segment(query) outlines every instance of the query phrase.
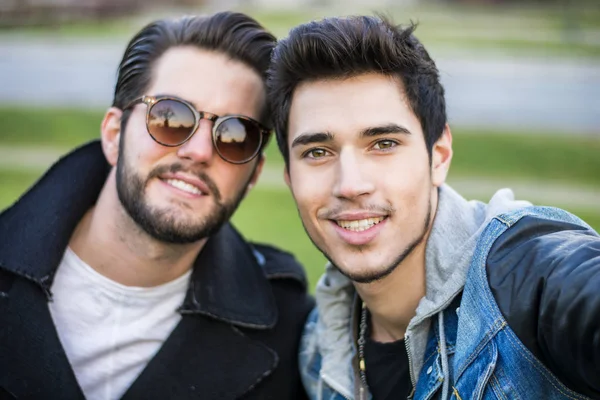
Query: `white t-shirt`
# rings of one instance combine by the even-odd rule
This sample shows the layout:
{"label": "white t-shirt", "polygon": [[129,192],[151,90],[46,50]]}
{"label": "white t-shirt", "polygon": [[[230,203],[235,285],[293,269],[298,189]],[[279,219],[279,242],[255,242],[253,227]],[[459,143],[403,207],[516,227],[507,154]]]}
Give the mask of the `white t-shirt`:
{"label": "white t-shirt", "polygon": [[52,285],[53,301],[48,304],[61,342],[87,400],[111,400],[120,398],[128,389],[173,330],[182,317],[176,310],[183,303],[192,270],[175,280],[153,288],[130,287],[119,284],[100,274],[80,259],[69,247],[59,266]]}

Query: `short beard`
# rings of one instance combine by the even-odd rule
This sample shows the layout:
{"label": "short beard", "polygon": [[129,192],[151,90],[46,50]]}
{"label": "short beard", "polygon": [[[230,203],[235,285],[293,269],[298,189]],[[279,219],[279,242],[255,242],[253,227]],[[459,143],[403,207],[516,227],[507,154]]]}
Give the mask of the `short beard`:
{"label": "short beard", "polygon": [[228,202],[222,202],[220,191],[212,179],[202,171],[193,173],[207,185],[215,203],[215,210],[205,217],[203,221],[196,223],[187,223],[179,221],[173,214],[177,211],[160,209],[150,206],[145,200],[145,189],[148,181],[167,172],[175,173],[186,169],[180,164],[174,164],[170,166],[162,166],[155,169],[150,173],[145,181],[135,174],[124,158],[123,144],[122,142],[117,166],[116,181],[118,196],[124,209],[132,220],[145,232],[157,241],[174,244],[189,244],[211,236],[215,233],[228,221],[235,211],[243,198],[254,173],[232,200]]}
{"label": "short beard", "polygon": [[[336,269],[354,282],[368,284],[385,278],[391,274],[414,250],[425,238],[431,224],[432,204],[430,195],[428,203],[428,208],[422,231],[418,237],[406,246],[398,256],[387,267],[382,270],[360,274],[354,274],[344,270],[335,265],[332,257],[322,250],[323,255],[327,258]],[[358,250],[362,252],[366,246],[360,246]],[[314,241],[312,243],[316,245]]]}

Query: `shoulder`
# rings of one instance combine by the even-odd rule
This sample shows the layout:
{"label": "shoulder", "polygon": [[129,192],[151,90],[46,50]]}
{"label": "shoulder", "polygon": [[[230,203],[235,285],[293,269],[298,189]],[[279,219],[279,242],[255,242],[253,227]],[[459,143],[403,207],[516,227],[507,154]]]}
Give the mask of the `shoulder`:
{"label": "shoulder", "polygon": [[[486,268],[490,288],[502,314],[513,331],[523,344],[564,383],[577,392],[586,393],[593,386],[595,362],[589,355],[594,353],[592,335],[599,330],[598,320],[594,317],[600,310],[600,299],[597,294],[597,289],[600,285],[600,236],[586,224],[572,215],[557,209],[542,209],[541,213],[530,214],[520,219],[496,239],[487,257]],[[564,353],[564,343],[569,343],[571,352]],[[564,329],[566,320],[570,329]],[[549,210],[548,216],[543,210]]]}
{"label": "shoulder", "polygon": [[582,220],[562,210],[543,207],[537,207],[541,212],[525,216],[500,235],[490,250],[488,257],[488,271],[495,275],[508,273],[516,267],[526,268],[534,273],[551,272],[547,270],[548,263],[559,261],[566,261],[562,268],[575,268],[580,260],[597,254],[600,244],[600,236]]}
{"label": "shoulder", "polygon": [[[535,207],[541,211],[530,214],[520,219],[496,239],[488,254],[486,266],[489,283],[502,310],[509,302],[520,301],[513,297],[515,288],[520,288],[519,297],[529,291],[531,296],[537,297],[536,290],[549,283],[557,285],[573,284],[577,280],[585,279],[589,268],[596,269],[600,268],[600,236],[584,222],[573,215],[559,209]],[[560,279],[561,276],[569,276],[568,280]]]}

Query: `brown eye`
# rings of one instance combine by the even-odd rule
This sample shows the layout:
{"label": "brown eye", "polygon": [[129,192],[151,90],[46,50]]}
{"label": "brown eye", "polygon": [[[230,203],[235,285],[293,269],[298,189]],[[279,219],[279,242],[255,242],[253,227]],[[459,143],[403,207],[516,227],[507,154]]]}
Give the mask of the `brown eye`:
{"label": "brown eye", "polygon": [[374,149],[379,150],[386,150],[394,147],[398,144],[397,143],[391,140],[383,140],[376,142],[374,146]]}
{"label": "brown eye", "polygon": [[318,148],[316,149],[312,149],[305,153],[305,157],[307,158],[318,159],[326,156],[328,153],[327,151],[323,149]]}

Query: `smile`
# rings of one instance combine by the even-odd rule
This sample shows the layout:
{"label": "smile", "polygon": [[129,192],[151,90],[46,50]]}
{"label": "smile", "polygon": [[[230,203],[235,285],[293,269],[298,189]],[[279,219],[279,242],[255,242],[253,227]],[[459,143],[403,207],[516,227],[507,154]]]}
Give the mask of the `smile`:
{"label": "smile", "polygon": [[369,229],[383,221],[386,218],[382,216],[383,217],[369,218],[357,220],[336,220],[337,225],[347,230],[358,232],[364,231]]}
{"label": "smile", "polygon": [[176,179],[163,179],[163,183],[164,182],[173,187],[190,194],[195,195],[203,195],[206,193],[204,193],[197,187],[189,183]]}

